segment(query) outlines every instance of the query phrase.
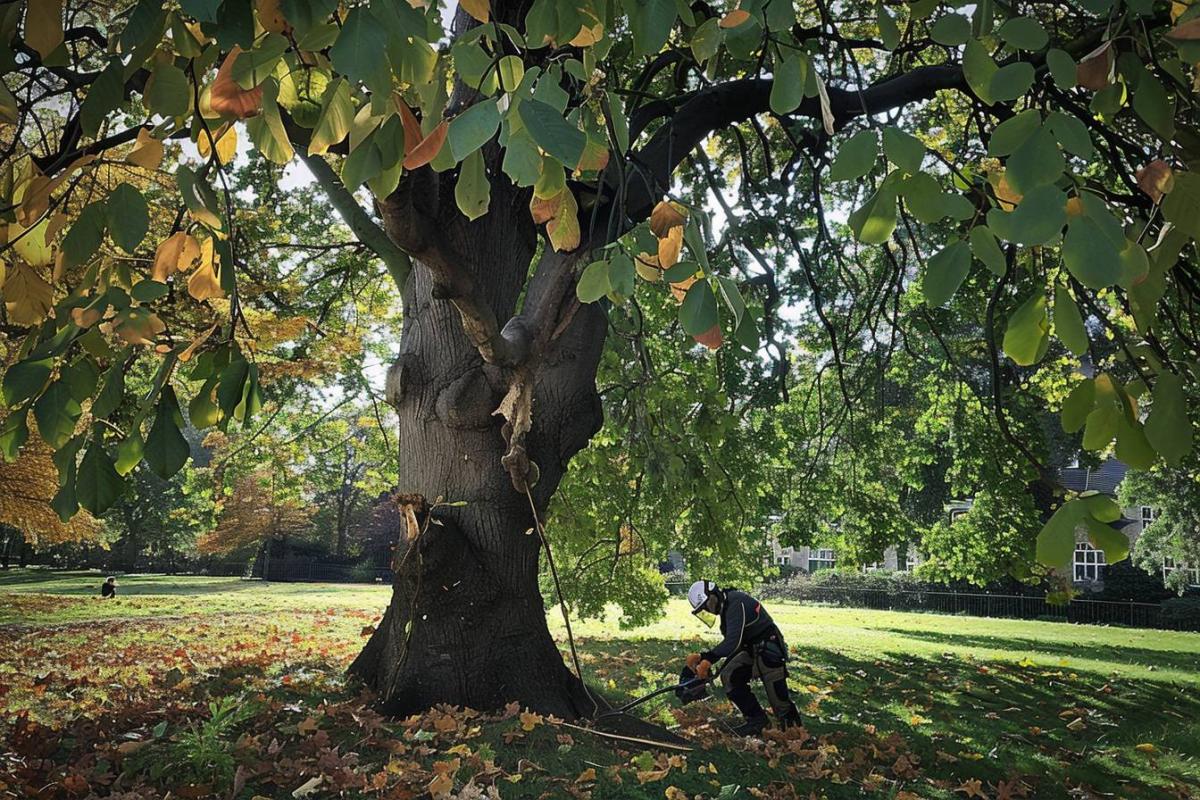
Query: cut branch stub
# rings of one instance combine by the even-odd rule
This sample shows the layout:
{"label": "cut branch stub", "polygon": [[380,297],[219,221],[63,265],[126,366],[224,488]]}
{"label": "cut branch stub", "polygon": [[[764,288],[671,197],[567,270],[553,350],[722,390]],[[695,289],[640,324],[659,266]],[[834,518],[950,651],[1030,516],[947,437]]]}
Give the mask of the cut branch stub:
{"label": "cut branch stub", "polygon": [[502,429],[507,448],[500,461],[508,473],[515,489],[521,493],[536,483],[538,472],[536,466],[529,460],[525,445],[525,438],[532,425],[533,379],[523,370],[516,373],[505,396],[493,414],[502,416],[506,421]]}

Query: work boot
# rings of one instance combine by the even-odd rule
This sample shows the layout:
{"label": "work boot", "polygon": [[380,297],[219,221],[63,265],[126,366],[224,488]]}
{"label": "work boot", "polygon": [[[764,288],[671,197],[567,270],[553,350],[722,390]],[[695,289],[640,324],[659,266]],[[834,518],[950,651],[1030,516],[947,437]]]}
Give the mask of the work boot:
{"label": "work boot", "polygon": [[766,727],[768,720],[765,713],[749,717],[741,724],[733,728],[733,732],[739,736],[758,736]]}
{"label": "work boot", "polygon": [[782,714],[777,714],[778,725],[781,730],[785,730],[792,727],[798,727],[802,725],[802,720],[795,705],[791,704],[789,709]]}

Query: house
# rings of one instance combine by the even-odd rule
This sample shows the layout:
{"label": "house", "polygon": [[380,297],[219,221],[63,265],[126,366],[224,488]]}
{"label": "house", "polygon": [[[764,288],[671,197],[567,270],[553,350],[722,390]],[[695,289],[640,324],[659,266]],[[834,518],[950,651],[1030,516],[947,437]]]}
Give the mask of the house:
{"label": "house", "polygon": [[[768,563],[778,566],[798,569],[810,574],[821,570],[834,568],[838,561],[835,549],[827,547],[812,547],[808,546],[792,547],[781,546],[777,540],[772,539],[771,546],[772,554]],[[911,571],[923,561],[915,546],[910,544],[902,559],[897,546],[890,546],[885,550],[881,561],[862,567],[866,571],[888,570],[893,571]]]}

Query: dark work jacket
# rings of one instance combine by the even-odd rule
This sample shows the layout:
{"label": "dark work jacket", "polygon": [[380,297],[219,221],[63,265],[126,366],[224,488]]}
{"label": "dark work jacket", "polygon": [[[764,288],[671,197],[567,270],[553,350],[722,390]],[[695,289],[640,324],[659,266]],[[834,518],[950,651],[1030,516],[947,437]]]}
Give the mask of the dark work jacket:
{"label": "dark work jacket", "polygon": [[778,637],[782,648],[782,638],[772,618],[759,601],[741,590],[729,589],[724,592],[725,599],[720,614],[720,628],[724,638],[715,648],[700,654],[703,659],[711,662],[728,657],[743,649],[751,649],[774,636]]}
{"label": "dark work jacket", "polygon": [[107,598],[116,595],[116,586],[106,582],[102,584],[101,591],[101,598]]}

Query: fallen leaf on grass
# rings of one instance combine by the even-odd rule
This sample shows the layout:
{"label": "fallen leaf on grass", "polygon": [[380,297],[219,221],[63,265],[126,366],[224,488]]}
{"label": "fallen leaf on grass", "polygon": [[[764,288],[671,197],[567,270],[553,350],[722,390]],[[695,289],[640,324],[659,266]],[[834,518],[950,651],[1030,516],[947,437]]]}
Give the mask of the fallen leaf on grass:
{"label": "fallen leaf on grass", "polygon": [[1155,745],[1151,743],[1140,743],[1135,746],[1135,750],[1145,753],[1153,753],[1157,751],[1157,749]]}
{"label": "fallen leaf on grass", "polygon": [[520,722],[522,730],[529,732],[539,725],[543,724],[543,716],[532,712],[522,712],[520,715]]}
{"label": "fallen leaf on grass", "polygon": [[293,798],[302,798],[307,797],[315,793],[323,781],[324,776],[317,776],[307,781],[292,792]]}

